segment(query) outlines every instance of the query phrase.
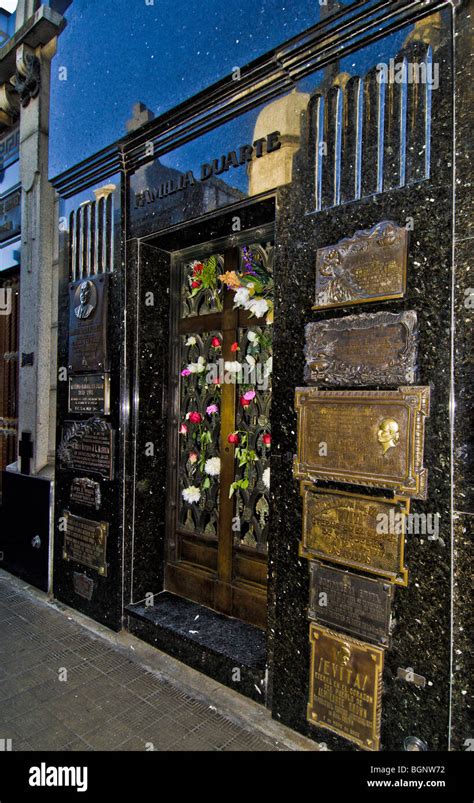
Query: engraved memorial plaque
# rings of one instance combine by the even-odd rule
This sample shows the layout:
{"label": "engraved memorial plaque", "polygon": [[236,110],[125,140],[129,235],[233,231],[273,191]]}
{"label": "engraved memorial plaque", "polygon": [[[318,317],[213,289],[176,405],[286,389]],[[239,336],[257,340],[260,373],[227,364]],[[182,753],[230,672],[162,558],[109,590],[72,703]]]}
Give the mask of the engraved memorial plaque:
{"label": "engraved memorial plaque", "polygon": [[108,273],[95,276],[91,276],[70,284],[69,333],[69,353],[68,366],[70,372],[103,371],[108,370],[107,357],[107,318],[109,277]]}
{"label": "engraved memorial plaque", "polygon": [[68,511],[64,511],[64,517],[66,525],[64,541],[63,558],[97,570],[101,576],[107,576],[106,550],[109,524],[105,522],[98,522],[74,515]]}
{"label": "engraved memorial plaque", "polygon": [[69,378],[69,412],[89,414],[94,413],[108,415],[110,410],[109,376],[102,374],[88,374],[90,375],[73,376]]}
{"label": "engraved memorial plaque", "polygon": [[316,388],[296,388],[296,408],[298,415],[298,452],[294,464],[294,476],[300,479],[318,479],[390,489],[414,498],[425,499],[427,494],[427,471],[423,466],[424,422],[429,413],[430,387],[404,386],[396,390],[368,391],[321,391]]}
{"label": "engraved memorial plaque", "polygon": [[74,503],[99,510],[101,505],[101,495],[100,484],[97,482],[88,478],[75,478],[72,482],[70,496],[70,501]]}
{"label": "engraved memorial plaque", "polygon": [[58,449],[58,455],[62,469],[63,468],[80,472],[97,474],[110,481],[114,478],[114,432],[109,423],[97,418],[92,418],[85,421],[66,421],[64,426],[62,439]]}
{"label": "engraved memorial plaque", "polygon": [[406,229],[388,221],[382,221],[369,230],[356,232],[352,237],[343,239],[339,243],[318,249],[316,260],[316,297],[313,309],[322,309],[403,297],[406,289],[406,275],[408,240],[408,233]]}
{"label": "engraved memorial plaque", "polygon": [[310,602],[308,612],[309,617],[331,628],[341,629],[358,638],[375,642],[387,648],[390,640],[389,633],[393,586],[387,581],[373,579],[322,564],[313,560],[310,564]]}
{"label": "engraved memorial plaque", "polygon": [[319,488],[309,481],[300,483],[303,500],[303,516],[302,541],[300,545],[300,556],[312,559],[316,558],[360,570],[385,578],[398,585],[407,586],[408,574],[404,564],[404,540],[406,516],[409,512],[409,499],[375,497]]}
{"label": "engraved memorial plaque", "polygon": [[90,578],[85,575],[78,572],[74,572],[73,577],[73,584],[74,592],[79,596],[89,601],[92,599],[94,587],[94,581]]}
{"label": "engraved memorial plaque", "polygon": [[305,354],[306,359],[305,380],[308,384],[355,385],[402,385],[412,383],[416,380],[417,349],[416,312],[408,311],[400,313],[382,312],[356,315],[307,324]]}
{"label": "engraved memorial plaque", "polygon": [[377,752],[380,747],[381,702],[382,680],[384,653],[383,649],[335,632],[311,622],[310,627],[311,661],[310,676],[310,691],[307,718],[311,724],[327,729],[353,742],[363,749]]}

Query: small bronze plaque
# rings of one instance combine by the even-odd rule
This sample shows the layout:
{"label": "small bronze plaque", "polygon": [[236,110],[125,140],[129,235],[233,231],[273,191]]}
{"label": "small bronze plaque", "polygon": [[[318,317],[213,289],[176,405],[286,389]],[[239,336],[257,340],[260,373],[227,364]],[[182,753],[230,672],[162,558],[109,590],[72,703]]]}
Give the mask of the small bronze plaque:
{"label": "small bronze plaque", "polygon": [[69,378],[69,412],[88,414],[94,413],[108,415],[110,411],[109,374],[90,374],[89,375],[73,376]]}
{"label": "small bronze plaque", "polygon": [[69,334],[69,371],[74,372],[94,371],[96,372],[108,370],[107,357],[107,318],[109,277],[108,273],[83,279],[70,285]]}
{"label": "small bronze plaque", "polygon": [[94,581],[90,578],[85,575],[78,572],[74,572],[73,577],[73,584],[74,592],[79,596],[89,601],[92,599],[94,587]]}
{"label": "small bronze plaque", "polygon": [[327,729],[353,742],[363,749],[377,752],[380,746],[381,700],[384,650],[330,630],[311,622],[310,627],[311,662],[310,675],[310,693],[307,714],[308,721],[313,725]]}
{"label": "small bronze plaque", "polygon": [[114,476],[114,432],[109,423],[97,418],[92,418],[85,421],[69,421],[65,422],[62,439],[58,449],[58,456],[62,468],[82,472],[98,474],[108,480],[112,480]]}
{"label": "small bronze plaque", "polygon": [[308,612],[309,617],[329,627],[343,630],[358,638],[376,643],[387,648],[390,641],[389,630],[390,626],[391,604],[394,586],[388,581],[373,579],[322,564],[316,561],[310,561],[310,602]]}
{"label": "small bronze plaque", "polygon": [[305,380],[308,384],[357,385],[401,385],[413,383],[416,377],[417,349],[416,311],[408,311],[400,313],[383,312],[357,315],[306,324],[306,359]]}
{"label": "small bronze plaque", "polygon": [[397,585],[406,586],[408,579],[407,570],[404,566],[404,539],[406,516],[409,512],[409,499],[375,497],[319,488],[307,481],[300,484],[303,498],[303,528],[300,556],[312,559],[317,558],[357,569],[386,578]]}
{"label": "small bronze plaque", "polygon": [[415,498],[425,499],[427,494],[427,471],[423,468],[424,422],[429,413],[430,387],[404,386],[396,390],[368,391],[321,391],[316,388],[296,388],[296,408],[298,415],[298,452],[294,464],[294,476],[300,479],[320,479],[390,489]]}
{"label": "small bronze plaque", "polygon": [[403,297],[406,289],[406,274],[408,243],[408,233],[406,229],[388,221],[382,221],[369,230],[356,232],[352,237],[343,239],[339,243],[318,249],[316,261],[316,297],[313,309],[322,309]]}
{"label": "small bronze plaque", "polygon": [[72,560],[80,564],[96,570],[103,576],[107,576],[106,550],[109,524],[105,522],[98,522],[74,515],[68,511],[64,511],[65,527],[65,534],[63,556],[64,560]]}
{"label": "small bronze plaque", "polygon": [[70,496],[71,503],[79,504],[87,507],[91,507],[99,510],[101,506],[101,495],[100,484],[97,482],[88,478],[75,478],[72,482]]}

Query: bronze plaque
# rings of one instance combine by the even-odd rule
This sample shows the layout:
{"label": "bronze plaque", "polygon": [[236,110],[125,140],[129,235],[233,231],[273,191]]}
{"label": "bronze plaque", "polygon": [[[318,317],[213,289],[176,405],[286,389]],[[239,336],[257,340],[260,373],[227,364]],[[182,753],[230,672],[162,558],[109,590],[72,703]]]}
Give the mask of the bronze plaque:
{"label": "bronze plaque", "polygon": [[396,385],[414,383],[416,376],[417,354],[417,315],[413,310],[400,313],[382,312],[356,315],[307,324],[305,353],[306,359],[305,380],[308,384],[355,385]]}
{"label": "bronze plaque", "polygon": [[404,386],[396,390],[366,391],[322,391],[316,388],[296,388],[296,408],[298,415],[298,452],[294,464],[294,476],[300,479],[319,479],[391,489],[414,498],[425,499],[427,494],[427,470],[423,468],[424,422],[429,413],[430,387]]}
{"label": "bronze plaque", "polygon": [[409,512],[409,499],[375,497],[319,488],[309,481],[300,483],[303,500],[303,528],[300,555],[309,559],[318,558],[374,574],[406,587],[409,574],[404,566],[404,540],[406,516]]}
{"label": "bronze plaque", "polygon": [[72,482],[70,496],[70,502],[99,510],[101,506],[101,495],[100,484],[97,482],[88,478],[75,478]]}
{"label": "bronze plaque", "polygon": [[72,376],[69,379],[69,412],[87,414],[94,413],[108,415],[110,411],[110,394],[109,389],[110,383],[108,374],[86,374],[88,375]]}
{"label": "bronze plaque", "polygon": [[376,643],[387,648],[390,641],[390,617],[394,586],[387,581],[369,578],[322,564],[316,561],[310,561],[310,602],[308,612],[309,617],[329,627],[343,630],[358,638]]}
{"label": "bronze plaque", "polygon": [[69,333],[69,355],[68,366],[70,372],[103,371],[108,370],[107,355],[107,318],[109,277],[108,273],[95,276],[91,276],[70,284]]}
{"label": "bronze plaque", "polygon": [[384,653],[383,649],[335,632],[311,622],[310,627],[311,661],[310,676],[310,693],[307,714],[308,721],[313,725],[327,729],[353,742],[363,749],[377,752],[380,746],[381,700]]}
{"label": "bronze plaque", "polygon": [[382,221],[369,230],[356,232],[352,237],[343,239],[339,243],[318,249],[316,260],[316,297],[313,309],[322,309],[403,297],[406,289],[406,274],[408,243],[408,231],[389,221]]}
{"label": "bronze plaque", "polygon": [[74,592],[79,596],[89,601],[92,599],[94,588],[94,581],[90,578],[85,575],[78,572],[74,572],[73,577],[73,584]]}
{"label": "bronze plaque", "polygon": [[97,418],[92,418],[85,421],[66,421],[64,426],[62,439],[58,449],[58,456],[62,468],[81,472],[97,474],[108,480],[112,480],[114,476],[114,432],[109,423]]}
{"label": "bronze plaque", "polygon": [[80,564],[96,570],[103,576],[107,576],[106,550],[109,524],[105,522],[98,522],[74,515],[68,511],[64,511],[65,529],[63,556],[64,560],[72,560]]}

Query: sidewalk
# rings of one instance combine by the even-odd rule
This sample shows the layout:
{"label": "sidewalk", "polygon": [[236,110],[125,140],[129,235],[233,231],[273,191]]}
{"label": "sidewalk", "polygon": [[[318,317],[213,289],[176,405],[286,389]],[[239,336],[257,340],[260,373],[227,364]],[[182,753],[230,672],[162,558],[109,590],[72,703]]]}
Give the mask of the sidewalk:
{"label": "sidewalk", "polygon": [[31,750],[74,751],[106,750],[131,751],[259,751],[318,750],[318,745],[273,721],[266,709],[165,655],[126,633],[115,634],[72,611],[49,601],[46,596],[0,569],[0,750],[26,751]]}

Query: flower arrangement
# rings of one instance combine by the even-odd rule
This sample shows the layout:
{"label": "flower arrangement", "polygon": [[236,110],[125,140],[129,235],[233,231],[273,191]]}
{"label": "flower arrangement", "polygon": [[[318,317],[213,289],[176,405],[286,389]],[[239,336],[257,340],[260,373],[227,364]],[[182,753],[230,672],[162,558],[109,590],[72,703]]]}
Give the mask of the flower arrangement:
{"label": "flower arrangement", "polygon": [[[244,474],[243,478],[236,480],[231,484],[229,492],[229,498],[231,498],[237,489],[246,489],[249,487],[251,476],[255,463],[260,459],[255,450],[250,447],[249,442],[249,433],[245,431],[236,431],[229,434],[227,439],[229,443],[235,446],[235,457],[238,462],[239,468],[244,468]],[[262,474],[262,481],[268,490],[270,486],[270,468],[266,467]],[[271,435],[265,432],[262,436],[262,443],[265,452],[265,447],[269,447],[271,443]]]}
{"label": "flower arrangement", "polygon": [[[204,416],[198,411],[190,411],[186,414],[185,421],[180,424],[179,433],[187,438],[190,434],[194,447],[189,451],[187,461],[190,467],[190,473],[194,475],[198,472],[204,476],[199,486],[193,485],[186,488],[182,491],[182,498],[190,504],[200,501],[201,493],[210,487],[212,478],[218,478],[220,474],[220,457],[208,457],[208,448],[212,443],[212,435],[206,423]],[[206,415],[211,418],[219,413],[219,407],[215,402],[207,406]]]}
{"label": "flower arrangement", "polygon": [[274,306],[272,298],[273,290],[273,278],[263,265],[263,261],[258,252],[248,247],[242,247],[242,261],[239,271],[228,271],[218,276],[218,258],[214,255],[203,261],[194,261],[191,266],[192,270],[189,276],[190,293],[191,299],[204,291],[210,292],[217,310],[222,310],[222,301],[220,291],[220,283],[224,284],[228,289],[234,292],[234,308],[241,308],[247,310],[252,315],[258,318],[266,317],[266,324],[273,323]]}
{"label": "flower arrangement", "polygon": [[218,265],[218,258],[213,255],[206,260],[202,261],[195,260],[192,264],[192,270],[189,277],[190,289],[190,296],[193,297],[204,291],[209,291],[217,309],[222,310],[222,304],[219,291],[217,271]]}
{"label": "flower arrangement", "polygon": [[259,256],[245,246],[242,250],[242,263],[240,272],[228,271],[218,277],[234,294],[234,308],[240,307],[248,311],[258,319],[266,315],[266,324],[273,323],[274,308],[272,299],[273,287],[273,280],[271,274],[265,269]]}

